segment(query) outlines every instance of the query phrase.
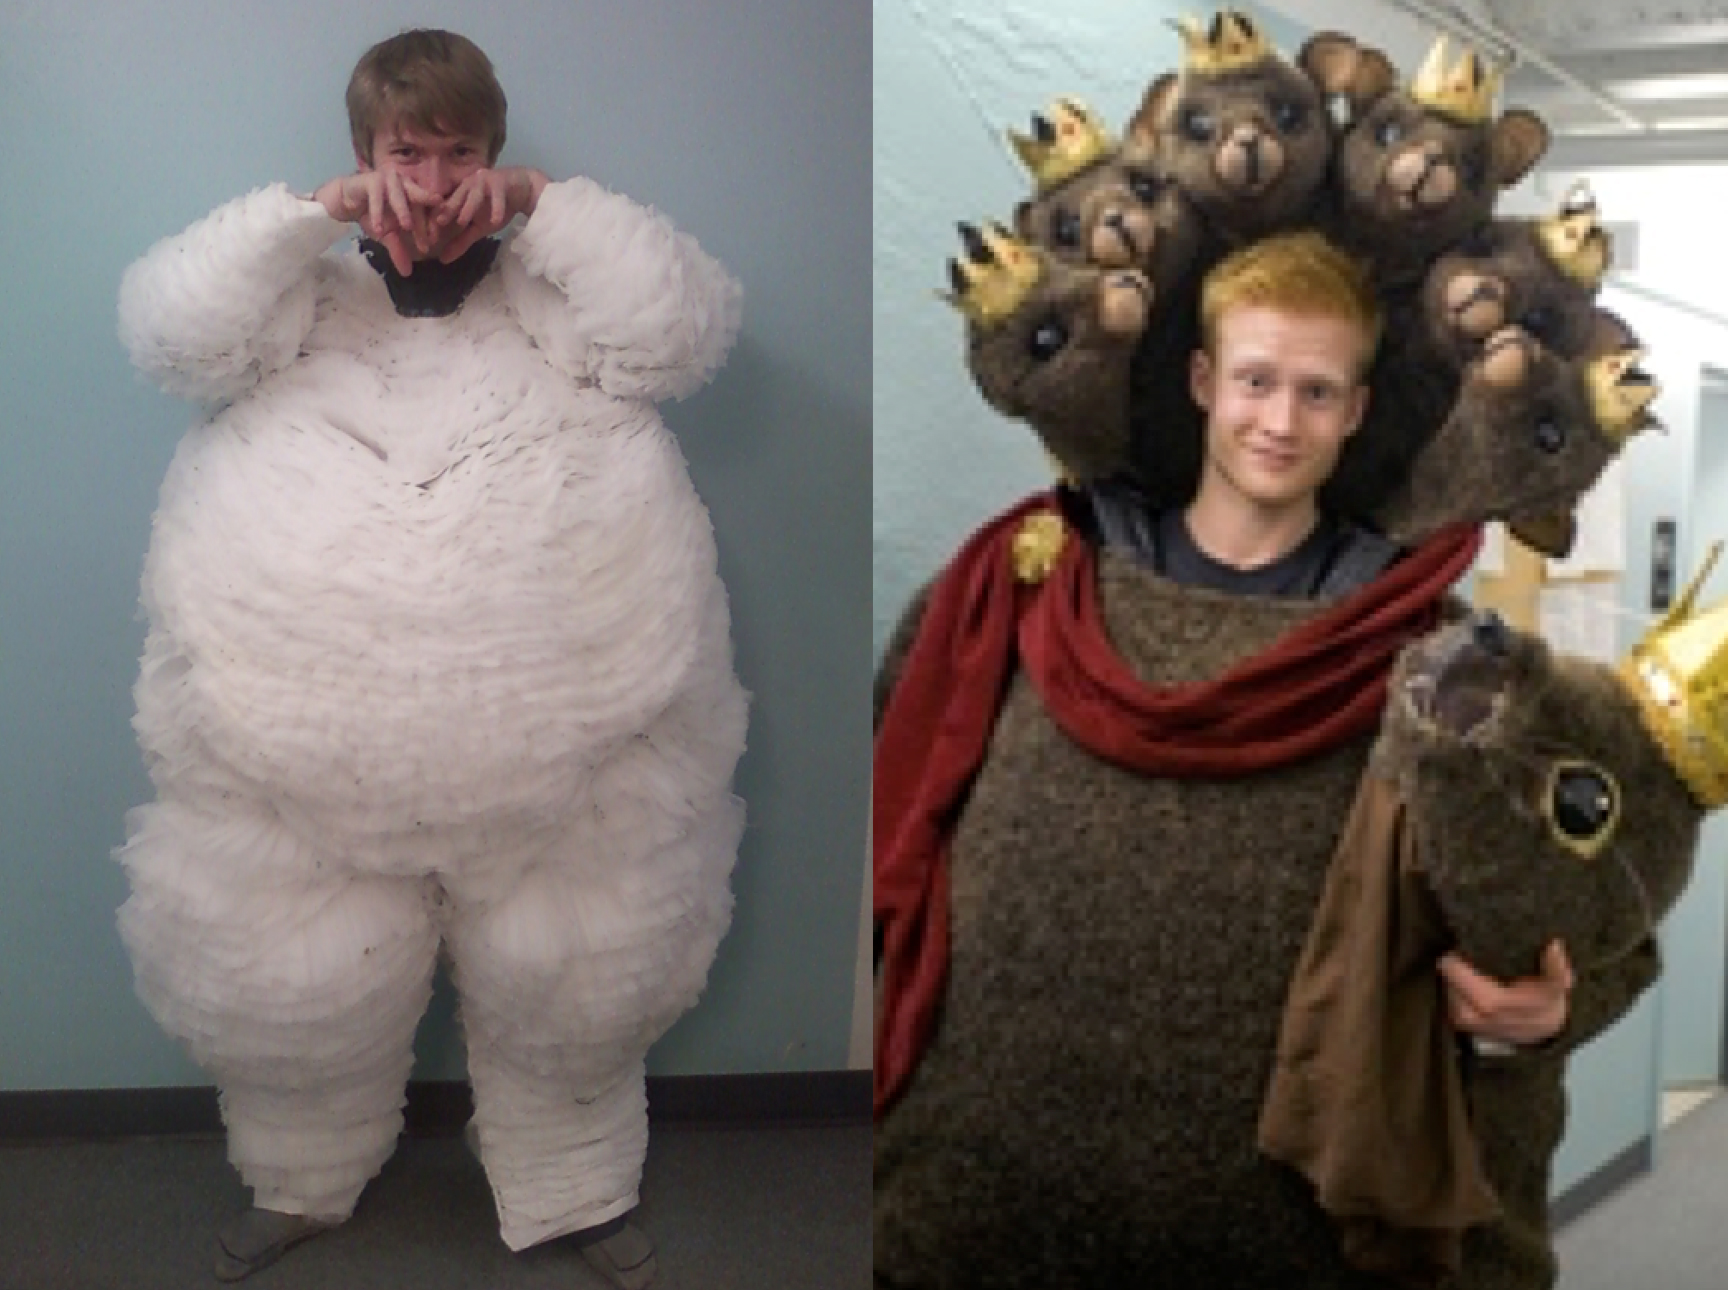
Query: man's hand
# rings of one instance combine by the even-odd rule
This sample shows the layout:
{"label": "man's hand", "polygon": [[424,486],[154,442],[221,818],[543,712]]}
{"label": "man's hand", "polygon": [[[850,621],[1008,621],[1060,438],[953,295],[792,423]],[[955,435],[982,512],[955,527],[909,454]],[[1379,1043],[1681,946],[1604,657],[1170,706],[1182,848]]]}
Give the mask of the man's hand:
{"label": "man's hand", "polygon": [[1456,1028],[1478,1038],[1519,1046],[1539,1044],[1557,1036],[1565,1026],[1569,1013],[1569,996],[1575,977],[1561,941],[1550,942],[1542,957],[1539,976],[1503,983],[1479,973],[1455,952],[1442,957],[1438,966],[1446,984],[1450,1019]]}
{"label": "man's hand", "polygon": [[435,242],[441,237],[449,238],[437,254],[443,263],[452,263],[480,240],[501,230],[517,215],[531,216],[549,179],[543,172],[526,167],[479,170],[464,180],[432,214],[432,233]]}
{"label": "man's hand", "polygon": [[391,169],[364,171],[334,179],[321,186],[314,195],[332,217],[342,222],[357,222],[365,234],[385,246],[397,271],[406,276],[411,274],[414,255],[409,248],[409,242],[422,255],[428,254],[433,244],[432,211],[439,205],[436,196]]}

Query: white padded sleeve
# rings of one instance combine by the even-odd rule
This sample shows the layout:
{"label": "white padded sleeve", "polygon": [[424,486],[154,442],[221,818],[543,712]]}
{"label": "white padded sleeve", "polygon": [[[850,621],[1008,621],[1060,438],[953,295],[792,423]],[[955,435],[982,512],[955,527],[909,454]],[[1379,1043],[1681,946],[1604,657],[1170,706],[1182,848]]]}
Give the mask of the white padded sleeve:
{"label": "white padded sleeve", "polygon": [[322,252],[351,232],[351,226],[333,219],[318,202],[294,195],[279,183],[227,203],[180,234],[158,242],[123,275],[119,300],[119,332],[134,364],[169,393],[210,404],[231,401],[292,360],[313,323],[316,298],[315,267]]}
{"label": "white padded sleeve", "polygon": [[523,326],[552,361],[579,379],[591,380],[617,398],[656,400],[684,398],[708,382],[722,365],[740,327],[742,286],[690,236],[677,230],[665,217],[582,177],[547,185],[532,216],[511,244],[504,263],[504,283]]}

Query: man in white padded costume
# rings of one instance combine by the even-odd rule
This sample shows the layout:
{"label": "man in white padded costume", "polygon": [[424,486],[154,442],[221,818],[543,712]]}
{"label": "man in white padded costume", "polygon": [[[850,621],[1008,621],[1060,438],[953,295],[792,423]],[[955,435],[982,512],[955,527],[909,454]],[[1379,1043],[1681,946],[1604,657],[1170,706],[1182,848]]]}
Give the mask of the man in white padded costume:
{"label": "man in white padded costume", "polygon": [[729,783],[745,737],[746,697],[732,671],[728,609],[708,516],[653,403],[690,394],[713,377],[739,329],[741,289],[722,267],[660,215],[590,182],[495,165],[505,137],[505,99],[483,52],[453,33],[415,30],[364,54],[347,93],[358,171],[299,197],[280,183],[226,204],[131,266],[120,290],[120,331],[134,362],[163,387],[213,411],[180,445],[163,487],[142,584],[149,623],[135,721],[157,797],[132,815],[120,857],[132,884],[119,921],[145,1005],[218,1082],[231,1156],[255,1204],[220,1234],[216,1275],[236,1280],[347,1217],[396,1144],[414,1037],[442,945],[460,995],[479,1149],[511,1250],[562,1238],[614,1287],[645,1287],[655,1274],[651,1243],[631,1224],[647,1139],[645,1051],[697,997],[731,913],[729,882],[744,815]]}

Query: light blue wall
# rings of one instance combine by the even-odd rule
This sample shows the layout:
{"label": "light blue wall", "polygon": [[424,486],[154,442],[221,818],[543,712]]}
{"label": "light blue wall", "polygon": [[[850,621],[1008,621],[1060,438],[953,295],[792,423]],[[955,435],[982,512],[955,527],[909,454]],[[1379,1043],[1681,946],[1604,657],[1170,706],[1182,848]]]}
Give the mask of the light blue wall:
{"label": "light blue wall", "polygon": [[[1661,1079],[1665,1087],[1721,1081],[1723,1074],[1723,1036],[1725,1020],[1725,944],[1728,940],[1728,817],[1718,810],[1704,821],[1692,884],[1666,922],[1664,940],[1669,969],[1664,978]],[[1685,545],[1688,552],[1687,574],[1699,568],[1712,542],[1728,540],[1728,396],[1707,386],[1700,395]],[[1702,593],[1701,605],[1709,608],[1728,596],[1728,567],[1721,559]],[[1700,325],[1699,331],[1712,336],[1708,359],[1720,371],[1728,361],[1728,327]]]}
{"label": "light blue wall", "polygon": [[[0,1089],[137,1086],[207,1082],[138,1005],[112,919],[125,887],[111,856],[127,809],[149,795],[128,725],[141,628],[134,606],[157,485],[192,411],[136,381],[115,338],[115,296],[122,269],[148,247],[234,195],[279,179],[303,191],[352,166],[341,96],[353,61],[369,43],[412,25],[463,30],[491,54],[512,103],[506,158],[561,176],[581,172],[668,212],[746,284],[745,333],[716,385],[665,412],[712,513],[733,608],[739,673],[757,698],[739,784],[751,816],[736,878],[737,914],[702,1003],[653,1053],[651,1071],[684,1074],[846,1066],[867,794],[866,497],[870,329],[864,301],[869,230],[868,7],[766,0],[700,6],[675,0],[370,3],[165,0],[147,5],[0,0],[0,409]],[[423,1075],[462,1069],[445,999],[421,1039]]]}

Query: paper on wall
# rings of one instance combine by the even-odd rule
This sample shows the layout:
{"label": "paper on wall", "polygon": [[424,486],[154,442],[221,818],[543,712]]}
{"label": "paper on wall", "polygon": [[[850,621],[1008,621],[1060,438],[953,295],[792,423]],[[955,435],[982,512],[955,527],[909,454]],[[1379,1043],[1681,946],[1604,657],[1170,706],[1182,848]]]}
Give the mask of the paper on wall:
{"label": "paper on wall", "polygon": [[1483,541],[1475,563],[1475,570],[1479,575],[1500,576],[1505,573],[1505,530],[1502,524],[1496,522],[1485,525],[1483,531]]}
{"label": "paper on wall", "polygon": [[1616,663],[1620,656],[1618,623],[1621,615],[1617,584],[1612,580],[1598,579],[1544,584],[1538,595],[1539,634],[1556,650],[1610,664]]}
{"label": "paper on wall", "polygon": [[1625,566],[1625,513],[1622,462],[1616,457],[1609,464],[1596,484],[1583,498],[1575,509],[1577,532],[1573,550],[1565,559],[1550,561],[1547,568],[1548,578],[1569,578],[1622,571]]}

